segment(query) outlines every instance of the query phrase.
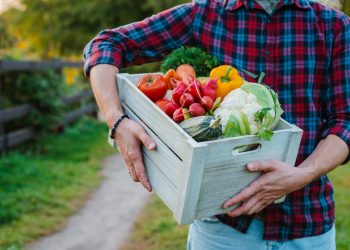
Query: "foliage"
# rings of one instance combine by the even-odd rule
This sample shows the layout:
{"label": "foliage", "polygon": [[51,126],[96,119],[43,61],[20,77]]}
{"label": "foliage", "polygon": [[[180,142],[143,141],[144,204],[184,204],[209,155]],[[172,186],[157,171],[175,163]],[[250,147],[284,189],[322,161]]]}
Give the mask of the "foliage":
{"label": "foliage", "polygon": [[11,47],[13,45],[14,41],[13,41],[14,39],[10,34],[8,31],[8,27],[7,29],[5,21],[0,15],[0,38],[1,36],[0,43],[0,51],[7,48]]}
{"label": "foliage", "polygon": [[60,228],[67,217],[75,211],[82,203],[91,190],[95,189],[101,178],[99,172],[101,165],[101,159],[115,151],[105,141],[106,126],[90,118],[85,118],[73,127],[69,128],[61,135],[47,135],[41,138],[37,143],[32,145],[32,150],[25,154],[14,152],[4,155],[0,159],[0,249],[22,249],[23,244],[29,242]]}
{"label": "foliage", "polygon": [[30,48],[44,58],[52,57],[60,55],[81,55],[84,45],[101,30],[116,27],[142,19],[151,15],[159,11],[187,1],[181,0],[164,1],[160,0],[148,0],[142,3],[137,0],[93,0],[81,2],[82,1],[60,0],[22,0],[23,10],[11,9],[3,14],[11,32],[13,32],[21,40],[28,41]]}
{"label": "foliage", "polygon": [[202,49],[195,47],[180,47],[167,56],[161,65],[161,71],[165,73],[168,69],[176,69],[179,65],[184,64],[189,64],[194,67],[195,71],[198,76],[209,76],[210,71],[216,66],[220,65],[218,61],[213,55],[209,54]]}
{"label": "foliage", "polygon": [[[21,104],[30,103],[34,105],[35,109],[31,114],[29,119],[26,122],[42,129],[52,129],[60,120],[62,109],[61,97],[62,95],[62,81],[61,77],[53,72],[26,72],[22,73],[14,72],[7,72],[0,75],[1,79],[3,79],[3,84],[2,95],[5,99],[4,102],[6,106],[12,106]],[[20,123],[23,124],[23,119]]]}

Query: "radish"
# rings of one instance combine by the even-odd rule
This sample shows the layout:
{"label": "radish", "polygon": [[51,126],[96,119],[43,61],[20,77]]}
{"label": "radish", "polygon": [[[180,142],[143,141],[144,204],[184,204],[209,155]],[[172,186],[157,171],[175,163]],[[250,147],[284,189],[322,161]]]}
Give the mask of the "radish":
{"label": "radish", "polygon": [[200,103],[201,103],[202,106],[208,111],[212,109],[213,107],[214,102],[212,98],[208,96],[203,96]]}
{"label": "radish", "polygon": [[166,114],[170,117],[173,117],[173,113],[179,108],[181,107],[176,103],[174,102],[170,102],[166,104],[166,106],[165,110]]}
{"label": "radish", "polygon": [[178,109],[174,111],[173,116],[173,120],[178,123],[182,122],[184,120],[184,116],[183,113],[182,108],[178,108]]}
{"label": "radish", "polygon": [[187,93],[190,93],[194,98],[195,96],[196,101],[198,101],[198,103],[201,99],[202,94],[201,93],[202,89],[202,85],[200,83],[197,79],[194,79],[192,83],[190,84],[188,88]]}
{"label": "radish", "polygon": [[173,120],[178,123],[182,122],[183,120],[188,119],[191,117],[187,109],[183,108],[178,108],[173,114]]}
{"label": "radish", "polygon": [[210,79],[207,83],[202,86],[202,95],[204,96],[208,96],[212,98],[212,100],[215,100],[216,96],[216,91],[218,87],[217,81],[213,79]]}
{"label": "radish", "polygon": [[187,108],[192,104],[196,101],[195,100],[194,98],[191,94],[187,93],[185,93],[181,96],[180,101],[180,103],[181,107],[186,108]]}
{"label": "radish", "polygon": [[181,81],[178,81],[172,93],[172,99],[178,104],[180,104],[180,99],[183,94],[184,94],[187,89],[187,85]]}
{"label": "radish", "polygon": [[205,115],[205,110],[202,106],[201,104],[197,103],[193,103],[189,108],[189,113],[192,117],[201,116]]}

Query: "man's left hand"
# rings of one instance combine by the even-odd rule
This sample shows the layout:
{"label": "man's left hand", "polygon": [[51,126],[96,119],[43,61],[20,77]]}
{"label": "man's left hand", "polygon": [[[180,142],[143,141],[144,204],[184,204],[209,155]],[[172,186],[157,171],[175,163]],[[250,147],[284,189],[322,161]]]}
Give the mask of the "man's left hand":
{"label": "man's left hand", "polygon": [[227,208],[239,203],[241,205],[227,213],[229,216],[234,217],[242,215],[251,215],[259,212],[279,198],[285,195],[301,188],[312,181],[312,179],[303,168],[298,168],[292,167],[286,163],[274,160],[267,161],[258,161],[247,163],[247,169],[252,172],[262,172],[262,175],[255,180],[238,194],[224,203],[223,208]]}

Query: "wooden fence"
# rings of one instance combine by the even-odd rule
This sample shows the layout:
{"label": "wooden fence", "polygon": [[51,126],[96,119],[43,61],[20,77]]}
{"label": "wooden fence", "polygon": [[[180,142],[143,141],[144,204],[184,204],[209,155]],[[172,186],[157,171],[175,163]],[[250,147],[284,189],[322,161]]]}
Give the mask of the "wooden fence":
{"label": "wooden fence", "polygon": [[[24,127],[16,131],[7,132],[5,128],[5,123],[12,121],[21,119],[26,117],[34,110],[34,106],[30,103],[26,103],[21,105],[4,109],[2,107],[2,99],[1,95],[2,91],[2,82],[0,78],[0,152],[5,151],[30,139],[36,136],[36,132],[33,126]],[[62,122],[59,126],[65,126],[65,125],[75,121],[85,114],[96,114],[97,108],[92,98],[92,91],[84,91],[75,95],[69,96],[65,96],[61,98],[63,105],[68,108],[74,105],[75,109],[71,110],[63,115]],[[58,73],[61,73],[63,68],[82,68],[82,62],[49,61],[0,61],[0,72],[9,71],[42,71],[53,70]],[[76,105],[82,102],[85,101],[83,105]]]}

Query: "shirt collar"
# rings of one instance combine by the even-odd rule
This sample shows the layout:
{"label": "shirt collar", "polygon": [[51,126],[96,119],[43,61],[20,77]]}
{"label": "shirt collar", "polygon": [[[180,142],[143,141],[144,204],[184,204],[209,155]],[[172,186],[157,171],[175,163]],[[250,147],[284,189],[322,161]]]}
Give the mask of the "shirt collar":
{"label": "shirt collar", "polygon": [[[248,9],[262,9],[260,5],[258,4],[253,0],[225,0],[226,4],[227,4],[226,9],[227,10],[235,10],[243,6],[244,6]],[[310,7],[311,7],[308,0],[282,0],[279,4],[277,8],[279,8],[283,6],[294,5],[299,8],[302,9],[306,9]]]}

